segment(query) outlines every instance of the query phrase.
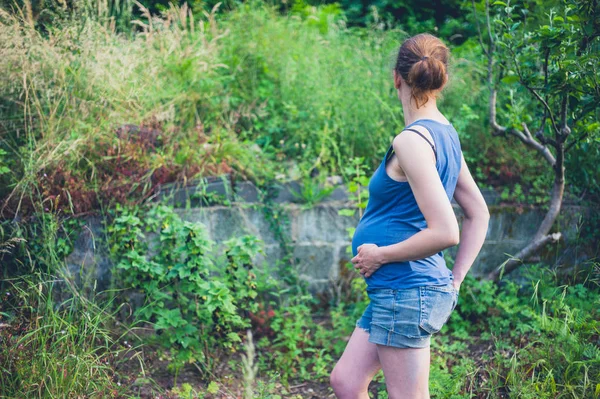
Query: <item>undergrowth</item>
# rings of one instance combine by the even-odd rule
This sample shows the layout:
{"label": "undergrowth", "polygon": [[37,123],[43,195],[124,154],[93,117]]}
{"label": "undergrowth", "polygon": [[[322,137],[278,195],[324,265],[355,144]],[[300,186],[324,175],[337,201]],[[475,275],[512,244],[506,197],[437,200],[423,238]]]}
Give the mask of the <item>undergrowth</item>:
{"label": "undergrowth", "polygon": [[124,392],[114,380],[115,353],[122,348],[118,342],[118,333],[113,328],[114,315],[109,304],[98,305],[80,296],[67,285],[65,280],[46,274],[39,274],[5,280],[1,291],[0,322],[0,398],[41,398],[62,397],[115,398]]}
{"label": "undergrowth", "polygon": [[[153,371],[143,368],[136,380],[136,371],[121,369],[125,340],[140,352],[156,353],[170,363],[174,374],[191,364],[197,364],[198,378],[194,383],[170,392],[171,397],[210,397],[217,392],[224,392],[250,367],[235,353],[247,353],[249,342],[247,331],[253,331],[253,371],[244,384],[261,398],[292,397],[288,387],[308,382],[327,386],[330,371],[341,355],[356,322],[368,304],[363,278],[354,275],[339,295],[326,302],[272,278],[276,273],[259,261],[261,243],[251,236],[230,240],[215,252],[200,223],[183,222],[175,211],[161,204],[146,208],[123,208],[117,211],[110,229],[114,259],[118,266],[115,291],[94,294],[99,301],[87,299],[57,267],[56,273],[4,278],[1,290],[0,337],[1,397],[60,397],[74,391],[85,397],[128,397],[135,386],[123,386],[118,383],[151,380]],[[462,286],[459,302],[447,325],[432,339],[431,393],[433,398],[596,398],[600,390],[600,296],[598,266],[592,263],[581,267],[578,274],[567,278],[554,274],[542,265],[530,265],[520,284],[506,279],[497,284],[468,276]],[[130,294],[136,292],[144,298],[132,319],[123,319],[121,310]],[[372,384],[378,398],[385,398],[385,378],[380,371]],[[56,234],[50,234],[45,251],[61,245]],[[231,375],[214,375],[225,360]],[[146,324],[155,332],[138,335],[135,329]],[[106,301],[116,293],[126,301]],[[158,393],[165,389],[154,383],[152,390]],[[50,224],[44,231],[53,231],[58,224]],[[144,365],[143,356],[133,362]]]}

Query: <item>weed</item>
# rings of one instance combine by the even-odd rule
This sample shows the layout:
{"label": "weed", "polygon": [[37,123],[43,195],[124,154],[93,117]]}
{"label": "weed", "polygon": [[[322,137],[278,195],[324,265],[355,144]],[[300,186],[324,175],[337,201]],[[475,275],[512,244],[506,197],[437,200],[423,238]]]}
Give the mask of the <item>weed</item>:
{"label": "weed", "polygon": [[100,306],[87,300],[64,284],[65,280],[49,275],[40,274],[6,280],[7,288],[1,292],[2,302],[0,315],[3,321],[0,336],[0,396],[34,398],[79,396],[93,398],[116,398],[122,390],[114,381],[115,352],[120,348],[110,328],[114,315],[110,310],[110,302]]}

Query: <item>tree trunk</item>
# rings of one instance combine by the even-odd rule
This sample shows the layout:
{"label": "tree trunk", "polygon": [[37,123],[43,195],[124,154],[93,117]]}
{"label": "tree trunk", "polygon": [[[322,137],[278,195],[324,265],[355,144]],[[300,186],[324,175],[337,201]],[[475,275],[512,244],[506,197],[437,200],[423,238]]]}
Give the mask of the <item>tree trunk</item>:
{"label": "tree trunk", "polygon": [[510,273],[545,245],[549,243],[557,242],[561,237],[561,232],[549,234],[551,228],[559,215],[562,204],[565,184],[564,175],[564,145],[558,144],[556,162],[554,166],[555,177],[551,195],[550,204],[549,208],[536,233],[529,244],[515,255],[489,273],[487,278],[497,281],[505,274]]}

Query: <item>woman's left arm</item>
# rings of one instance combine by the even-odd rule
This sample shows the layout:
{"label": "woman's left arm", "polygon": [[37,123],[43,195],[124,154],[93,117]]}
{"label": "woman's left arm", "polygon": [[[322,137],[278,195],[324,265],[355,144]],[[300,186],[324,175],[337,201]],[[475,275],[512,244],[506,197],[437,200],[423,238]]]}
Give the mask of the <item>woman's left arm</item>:
{"label": "woman's left arm", "polygon": [[351,260],[365,277],[369,277],[382,265],[387,263],[408,261],[426,258],[444,249],[458,244],[460,235],[458,223],[455,215],[436,168],[431,147],[421,138],[410,132],[402,132],[393,140],[393,148],[402,169],[407,178],[418,205],[426,220],[427,227],[409,238],[396,244],[379,247],[374,244],[364,244],[358,247],[358,254]]}

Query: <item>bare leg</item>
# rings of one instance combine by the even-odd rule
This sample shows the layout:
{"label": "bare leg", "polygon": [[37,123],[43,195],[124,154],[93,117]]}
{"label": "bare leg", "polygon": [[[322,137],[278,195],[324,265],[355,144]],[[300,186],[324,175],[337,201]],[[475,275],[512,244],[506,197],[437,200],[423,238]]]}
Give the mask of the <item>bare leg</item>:
{"label": "bare leg", "polygon": [[356,327],[348,343],[344,352],[332,372],[330,378],[330,383],[338,399],[368,399],[368,386],[374,376],[381,368],[377,352],[377,345],[369,342],[368,343],[369,333],[361,328]]}
{"label": "bare leg", "polygon": [[388,395],[390,399],[429,399],[429,390],[430,348],[415,349],[409,348],[399,348],[381,345],[377,345],[378,355],[383,369]]}

